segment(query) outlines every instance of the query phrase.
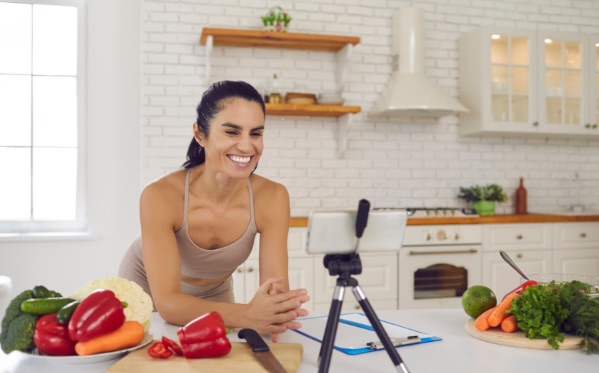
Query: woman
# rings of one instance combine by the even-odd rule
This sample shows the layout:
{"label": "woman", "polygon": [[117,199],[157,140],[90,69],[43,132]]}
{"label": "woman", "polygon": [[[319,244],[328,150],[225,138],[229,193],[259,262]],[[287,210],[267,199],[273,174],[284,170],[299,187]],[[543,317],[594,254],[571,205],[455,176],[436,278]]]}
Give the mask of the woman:
{"label": "woman", "polygon": [[[219,311],[228,327],[252,328],[263,334],[275,334],[301,327],[294,319],[308,314],[301,307],[309,298],[305,289],[289,290],[288,275],[287,239],[290,211],[288,192],[284,186],[257,175],[253,174],[262,153],[265,116],[265,106],[260,94],[250,85],[244,82],[222,81],[214,84],[204,93],[196,110],[197,119],[193,126],[194,137],[189,146],[184,169],[168,174],[144,187],[140,200],[141,236],[134,240],[120,266],[119,275],[139,283],[152,297],[156,309],[164,320],[170,323],[182,325],[209,311]],[[234,304],[231,274],[249,257],[257,231],[260,233],[259,265],[261,286],[248,304]]]}

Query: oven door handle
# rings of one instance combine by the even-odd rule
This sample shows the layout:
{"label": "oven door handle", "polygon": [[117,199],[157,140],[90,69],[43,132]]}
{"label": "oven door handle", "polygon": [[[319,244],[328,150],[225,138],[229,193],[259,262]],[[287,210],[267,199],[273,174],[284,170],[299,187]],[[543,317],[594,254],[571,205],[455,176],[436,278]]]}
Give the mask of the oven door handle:
{"label": "oven door handle", "polygon": [[449,254],[474,254],[478,252],[478,250],[476,249],[468,249],[466,250],[459,250],[437,251],[411,251],[410,250],[409,255],[415,256],[416,255],[428,255]]}

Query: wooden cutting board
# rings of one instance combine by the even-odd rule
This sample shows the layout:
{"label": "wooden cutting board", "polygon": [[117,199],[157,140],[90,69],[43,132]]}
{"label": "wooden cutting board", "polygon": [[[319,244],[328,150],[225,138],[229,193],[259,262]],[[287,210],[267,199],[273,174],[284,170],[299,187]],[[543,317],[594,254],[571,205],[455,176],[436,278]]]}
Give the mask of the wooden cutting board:
{"label": "wooden cutting board", "polygon": [[[475,326],[475,320],[471,318],[466,323],[466,330],[472,336],[481,340],[497,344],[523,348],[536,349],[544,349],[551,350],[552,346],[548,344],[547,340],[543,339],[530,339],[526,337],[524,332],[518,331],[511,333],[506,333],[499,329],[489,329],[485,331],[479,331]],[[561,350],[579,349],[582,338],[569,335],[565,335],[564,341],[559,344]]]}
{"label": "wooden cutting board", "polygon": [[[167,359],[156,359],[149,356],[146,351],[153,343],[130,353],[107,369],[108,373],[167,373],[175,372],[180,373],[195,372],[228,372],[235,373],[258,372],[266,372],[255,358],[251,349],[246,342],[232,342],[232,350],[226,355],[222,357],[205,359],[187,359],[183,357],[174,355]],[[289,373],[297,372],[303,353],[303,346],[298,343],[268,343],[271,351]]]}

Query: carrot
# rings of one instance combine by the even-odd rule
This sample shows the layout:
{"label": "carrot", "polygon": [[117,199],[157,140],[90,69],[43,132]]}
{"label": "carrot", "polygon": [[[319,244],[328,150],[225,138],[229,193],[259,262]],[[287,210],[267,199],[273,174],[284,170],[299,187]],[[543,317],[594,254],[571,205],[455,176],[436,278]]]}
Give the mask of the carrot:
{"label": "carrot", "polygon": [[481,331],[485,331],[486,330],[490,327],[488,321],[489,317],[496,307],[497,306],[495,306],[484,312],[476,318],[475,322],[475,326],[477,330]]}
{"label": "carrot", "polygon": [[77,342],[75,346],[76,353],[81,356],[107,352],[132,347],[138,345],[142,340],[144,336],[144,328],[140,322],[132,320],[127,320],[120,328],[114,331],[94,338],[84,342]]}
{"label": "carrot", "polygon": [[510,315],[505,312],[510,309],[512,302],[519,294],[517,293],[511,293],[503,299],[491,314],[488,319],[488,322],[491,327],[499,326],[504,319]]}
{"label": "carrot", "polygon": [[510,333],[515,331],[518,330],[517,322],[514,315],[509,315],[508,317],[504,319],[501,323],[501,329],[505,332]]}

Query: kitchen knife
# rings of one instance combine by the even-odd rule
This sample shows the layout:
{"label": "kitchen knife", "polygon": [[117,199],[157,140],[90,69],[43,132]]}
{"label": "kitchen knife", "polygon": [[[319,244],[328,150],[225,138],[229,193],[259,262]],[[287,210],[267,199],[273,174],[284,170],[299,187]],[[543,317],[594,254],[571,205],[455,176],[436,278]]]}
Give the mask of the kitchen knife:
{"label": "kitchen knife", "polygon": [[237,336],[242,339],[245,339],[252,349],[255,357],[266,370],[271,373],[288,373],[271,352],[268,346],[262,338],[255,330],[246,328],[239,331]]}

